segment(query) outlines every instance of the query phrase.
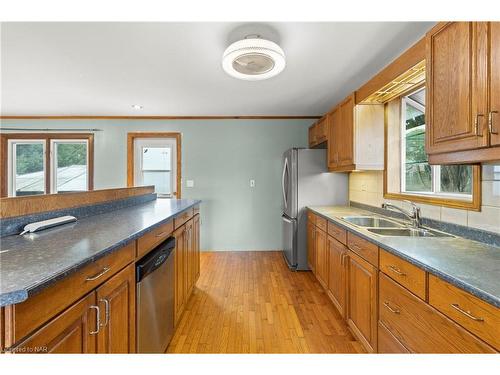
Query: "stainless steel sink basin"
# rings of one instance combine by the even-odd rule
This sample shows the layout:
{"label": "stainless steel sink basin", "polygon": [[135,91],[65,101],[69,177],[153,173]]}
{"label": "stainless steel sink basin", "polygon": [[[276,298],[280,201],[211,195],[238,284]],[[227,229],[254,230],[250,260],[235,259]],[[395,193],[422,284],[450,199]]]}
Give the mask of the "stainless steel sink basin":
{"label": "stainless steel sink basin", "polygon": [[372,228],[400,228],[404,227],[404,225],[393,221],[382,218],[370,216],[346,216],[341,218],[350,223],[361,227]]}
{"label": "stainless steel sink basin", "polygon": [[412,237],[455,237],[449,234],[424,228],[420,229],[406,228],[370,228],[366,230],[370,231],[369,232],[383,236],[389,236]]}

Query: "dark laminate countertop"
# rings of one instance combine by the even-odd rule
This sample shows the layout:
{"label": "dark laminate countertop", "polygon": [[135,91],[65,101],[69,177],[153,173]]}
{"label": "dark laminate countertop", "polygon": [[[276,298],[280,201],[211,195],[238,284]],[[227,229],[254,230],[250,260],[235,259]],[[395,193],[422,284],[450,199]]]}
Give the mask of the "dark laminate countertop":
{"label": "dark laminate countertop", "polygon": [[81,219],[74,223],[32,234],[7,236],[1,238],[0,257],[0,306],[18,303],[95,260],[119,248],[130,241],[135,239],[157,226],[171,219],[200,202],[196,200],[157,199],[149,202]]}
{"label": "dark laminate countertop", "polygon": [[381,216],[372,212],[350,207],[308,207],[312,211],[343,228],[376,244],[380,247],[441,278],[491,304],[500,307],[500,248],[458,237],[454,238],[396,237],[383,237],[351,224],[341,218],[345,216],[352,215],[360,215]]}

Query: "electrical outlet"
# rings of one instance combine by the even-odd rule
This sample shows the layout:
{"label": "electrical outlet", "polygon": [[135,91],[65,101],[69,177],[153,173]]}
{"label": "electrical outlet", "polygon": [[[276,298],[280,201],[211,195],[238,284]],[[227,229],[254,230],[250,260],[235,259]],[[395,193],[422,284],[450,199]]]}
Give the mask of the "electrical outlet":
{"label": "electrical outlet", "polygon": [[256,180],[252,179],[250,181],[250,187],[253,187],[251,188],[255,187],[255,181]]}
{"label": "electrical outlet", "polygon": [[186,187],[190,188],[194,187],[194,180],[186,180]]}

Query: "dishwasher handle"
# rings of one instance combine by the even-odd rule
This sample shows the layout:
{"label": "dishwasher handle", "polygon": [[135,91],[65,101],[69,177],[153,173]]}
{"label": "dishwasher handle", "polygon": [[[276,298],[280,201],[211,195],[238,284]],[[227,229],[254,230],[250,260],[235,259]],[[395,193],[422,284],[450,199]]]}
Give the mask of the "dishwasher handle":
{"label": "dishwasher handle", "polygon": [[148,254],[136,263],[136,282],[138,283],[162,265],[168,258],[172,252],[175,247],[175,237],[170,237],[159,245]]}

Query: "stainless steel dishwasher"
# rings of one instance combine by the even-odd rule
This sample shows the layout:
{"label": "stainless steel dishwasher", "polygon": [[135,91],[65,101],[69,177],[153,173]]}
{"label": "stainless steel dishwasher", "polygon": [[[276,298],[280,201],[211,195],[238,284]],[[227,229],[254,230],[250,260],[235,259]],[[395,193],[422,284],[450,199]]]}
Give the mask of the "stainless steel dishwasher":
{"label": "stainless steel dishwasher", "polygon": [[174,328],[174,258],[175,238],[170,237],[159,245],[139,261],[136,266],[137,309],[137,353],[164,353],[172,337]]}

